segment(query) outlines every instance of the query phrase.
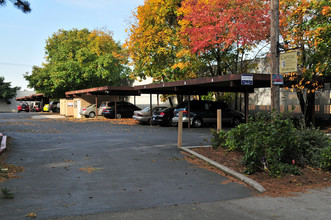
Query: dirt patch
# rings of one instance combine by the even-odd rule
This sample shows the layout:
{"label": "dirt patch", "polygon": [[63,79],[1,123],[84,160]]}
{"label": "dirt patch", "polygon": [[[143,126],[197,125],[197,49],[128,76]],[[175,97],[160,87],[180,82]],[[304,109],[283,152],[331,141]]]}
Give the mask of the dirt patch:
{"label": "dirt patch", "polygon": [[12,165],[5,163],[5,159],[6,159],[10,150],[10,140],[8,137],[7,142],[7,147],[5,151],[0,154],[0,183],[12,178],[18,178],[19,176],[15,175],[18,173],[23,171],[24,169],[23,167]]}
{"label": "dirt patch", "polygon": [[109,122],[111,124],[120,124],[131,125],[140,124],[137,121],[131,118],[115,119],[108,119],[106,118],[97,116],[99,117],[97,118],[70,118],[60,119],[62,120],[79,123],[82,123],[94,121],[102,121]]}
{"label": "dirt patch", "polygon": [[[256,181],[262,185],[267,191],[259,196],[281,197],[282,196],[293,196],[300,192],[304,192],[308,189],[320,188],[327,187],[331,187],[331,173],[318,169],[307,166],[301,169],[303,175],[286,175],[280,178],[275,178],[271,177],[265,172],[261,172],[246,176]],[[240,163],[243,154],[236,152],[228,152],[222,149],[218,150],[214,150],[213,148],[200,147],[192,149],[196,152],[209,158],[210,159],[230,168],[231,169],[240,173],[244,174],[245,167]],[[192,163],[204,168],[218,173],[224,175],[229,176],[221,171],[215,167],[204,161],[194,156],[184,153],[188,162]],[[231,182],[233,181],[240,182],[235,179],[230,177]],[[225,184],[229,182],[225,182]]]}

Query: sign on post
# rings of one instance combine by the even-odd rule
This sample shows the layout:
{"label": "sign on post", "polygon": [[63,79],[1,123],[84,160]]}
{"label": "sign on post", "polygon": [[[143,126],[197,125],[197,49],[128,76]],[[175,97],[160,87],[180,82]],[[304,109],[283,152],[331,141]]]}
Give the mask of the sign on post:
{"label": "sign on post", "polygon": [[280,73],[298,72],[297,71],[297,52],[290,52],[281,54],[280,55],[279,69]]}
{"label": "sign on post", "polygon": [[253,74],[242,74],[241,77],[241,85],[253,85]]}
{"label": "sign on post", "polygon": [[278,74],[272,76],[272,80],[274,85],[283,85],[283,75],[278,75],[280,74],[276,75]]}

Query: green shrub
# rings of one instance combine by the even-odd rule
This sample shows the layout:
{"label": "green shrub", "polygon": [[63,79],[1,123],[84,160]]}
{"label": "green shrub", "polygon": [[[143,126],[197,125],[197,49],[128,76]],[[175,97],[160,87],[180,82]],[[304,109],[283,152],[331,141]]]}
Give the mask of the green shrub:
{"label": "green shrub", "polygon": [[321,154],[321,161],[320,165],[323,169],[331,171],[331,147],[330,145],[326,148],[324,148]]}
{"label": "green shrub", "polygon": [[308,165],[306,164],[316,167],[320,167],[321,163],[322,156],[321,156],[324,149],[329,147],[330,146],[328,138],[323,131],[313,127],[303,127],[297,130],[297,137],[299,148],[297,153],[296,151],[296,156],[297,156],[296,160],[298,164],[303,165]]}
{"label": "green shrub", "polygon": [[244,143],[241,147],[244,153],[243,163],[246,167],[246,173],[249,174],[260,171],[264,169],[268,171],[271,176],[278,176],[290,171],[294,170],[294,173],[297,173],[297,169],[290,169],[282,164],[287,163],[290,165],[297,147],[296,134],[296,130],[291,120],[289,119],[283,119],[281,114],[274,116],[272,120],[270,115],[262,115],[258,114],[256,118],[250,121],[246,126],[246,133],[244,139]]}
{"label": "green shrub", "polygon": [[212,136],[211,141],[211,145],[213,149],[226,148],[226,143],[227,135],[225,131],[223,130],[219,131],[212,129],[211,130],[211,134]]}
{"label": "green shrub", "polygon": [[214,149],[221,148],[231,151],[240,151],[244,153],[242,161],[246,168],[245,173],[251,174],[265,169],[271,176],[277,177],[287,173],[296,174],[301,174],[298,166],[311,165],[309,166],[320,167],[330,170],[331,156],[330,141],[323,131],[312,127],[294,126],[293,120],[281,114],[269,114],[263,113],[257,115],[249,120],[248,124],[241,124],[227,133],[223,131],[218,132],[214,130],[212,132],[212,146]]}

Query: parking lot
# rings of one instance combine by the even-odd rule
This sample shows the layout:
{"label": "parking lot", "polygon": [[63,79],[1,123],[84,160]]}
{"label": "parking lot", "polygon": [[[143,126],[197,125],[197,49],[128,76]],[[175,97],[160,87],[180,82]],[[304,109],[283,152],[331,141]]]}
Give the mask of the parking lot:
{"label": "parking lot", "polygon": [[[188,163],[181,152],[177,148],[177,127],[168,127],[116,124],[112,124],[108,121],[51,119],[32,119],[39,113],[0,114],[1,132],[11,137],[10,146],[10,151],[7,163],[25,167],[23,172],[19,174],[20,178],[11,179],[0,185],[9,189],[14,193],[14,200],[0,200],[0,219],[21,219],[28,213],[35,212],[39,218],[47,218],[141,209],[153,207],[160,207],[226,200],[247,197],[253,194],[252,190],[233,182],[224,184],[227,178]],[[207,143],[203,140],[209,137],[209,128],[184,129],[183,146],[194,146]]]}

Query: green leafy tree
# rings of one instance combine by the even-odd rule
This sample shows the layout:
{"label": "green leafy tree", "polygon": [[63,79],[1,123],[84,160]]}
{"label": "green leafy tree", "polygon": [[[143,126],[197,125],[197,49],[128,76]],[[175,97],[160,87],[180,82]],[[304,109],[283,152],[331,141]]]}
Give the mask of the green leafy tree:
{"label": "green leafy tree", "polygon": [[21,89],[19,88],[21,87],[15,87],[11,88],[11,83],[9,82],[5,82],[5,78],[1,76],[0,77],[0,100],[8,103],[10,99],[16,96],[17,90]]}
{"label": "green leafy tree", "polygon": [[[28,1],[16,0],[10,0],[14,5],[14,6],[20,10],[24,13],[30,13],[31,11],[30,3]],[[6,0],[0,0],[0,6],[5,6],[6,4]]]}
{"label": "green leafy tree", "polygon": [[111,33],[107,31],[82,29],[82,30],[73,29],[68,31],[64,30],[60,30],[47,40],[45,48],[46,58],[46,63],[42,63],[42,67],[34,66],[31,75],[27,74],[23,77],[29,82],[29,87],[33,88],[37,91],[43,93],[48,96],[57,98],[64,97],[66,91],[109,85],[113,86],[128,85],[127,77],[130,71],[127,65],[128,60],[125,52],[122,48],[119,43],[114,41]]}

